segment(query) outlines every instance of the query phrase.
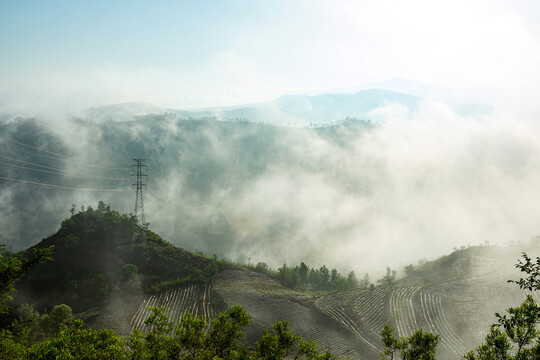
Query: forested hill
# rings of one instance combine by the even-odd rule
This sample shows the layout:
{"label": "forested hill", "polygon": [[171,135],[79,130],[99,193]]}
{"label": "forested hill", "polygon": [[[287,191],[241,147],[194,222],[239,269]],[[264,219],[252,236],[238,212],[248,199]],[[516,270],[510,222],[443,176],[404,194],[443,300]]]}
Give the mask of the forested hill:
{"label": "forested hill", "polygon": [[110,295],[121,292],[135,293],[163,291],[171,287],[192,283],[204,284],[210,283],[220,268],[218,262],[200,255],[196,255],[168,243],[152,231],[147,231],[147,243],[132,242],[131,234],[133,222],[131,217],[113,210],[101,201],[96,209],[89,207],[73,213],[71,217],[65,219],[57,232],[26,251],[31,253],[33,249],[53,246],[53,261],[38,265],[27,274],[17,286],[18,290],[16,301],[33,303],[38,308],[50,307],[55,304],[66,303],[79,312],[98,305]]}

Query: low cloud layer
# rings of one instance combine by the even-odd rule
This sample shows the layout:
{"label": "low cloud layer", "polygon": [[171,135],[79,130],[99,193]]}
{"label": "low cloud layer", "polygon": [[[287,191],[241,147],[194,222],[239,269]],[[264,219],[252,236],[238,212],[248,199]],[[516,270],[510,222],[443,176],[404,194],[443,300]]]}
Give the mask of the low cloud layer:
{"label": "low cloud layer", "polygon": [[[540,192],[535,190],[540,181],[540,155],[539,124],[531,117],[498,112],[482,117],[464,117],[456,115],[447,105],[433,101],[425,101],[414,111],[392,104],[376,110],[370,116],[380,125],[372,126],[357,122],[345,122],[338,126],[314,129],[278,127],[259,124],[211,121],[185,121],[172,116],[149,117],[136,123],[98,125],[78,124],[79,134],[118,154],[130,155],[135,148],[149,161],[149,193],[145,194],[146,216],[153,229],[169,241],[188,249],[253,263],[264,261],[273,266],[306,262],[313,266],[325,265],[344,271],[379,273],[389,266],[397,269],[423,258],[433,258],[451,252],[452,248],[488,242],[500,244],[523,241],[539,234]],[[48,198],[45,191],[42,202],[51,213],[62,211],[57,217],[61,219],[71,203],[86,204],[102,199],[122,211],[131,211],[135,194],[93,195],[55,195]],[[93,152],[83,145],[78,153],[86,163],[97,162]],[[12,225],[8,207],[1,210],[8,228]],[[8,195],[4,189],[0,194],[5,199],[24,189],[19,186]],[[28,217],[37,217],[42,206],[32,211],[29,206]],[[68,147],[75,148],[75,140]]]}

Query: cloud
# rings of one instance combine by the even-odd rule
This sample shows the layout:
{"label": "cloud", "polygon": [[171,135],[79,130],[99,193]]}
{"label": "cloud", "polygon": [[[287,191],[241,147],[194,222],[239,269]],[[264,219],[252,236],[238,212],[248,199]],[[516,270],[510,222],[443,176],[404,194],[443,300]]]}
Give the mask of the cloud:
{"label": "cloud", "polygon": [[533,135],[539,130],[535,122],[499,114],[484,118],[460,117],[440,102],[426,101],[420,105],[418,110],[405,116],[392,105],[376,110],[378,116],[386,118],[385,123],[354,140],[351,147],[344,148],[323,140],[311,132],[302,132],[281,141],[278,145],[304,157],[295,165],[285,162],[274,165],[229,200],[223,211],[236,236],[234,244],[228,254],[232,257],[270,262],[274,267],[284,262],[294,264],[303,261],[319,266],[324,263],[345,271],[352,268],[359,272],[378,270],[382,272],[388,264],[397,268],[422,258],[433,258],[452,251],[452,247],[485,242],[504,244],[517,240],[526,240],[538,233],[537,217],[540,194],[534,190],[540,179],[540,144]]}

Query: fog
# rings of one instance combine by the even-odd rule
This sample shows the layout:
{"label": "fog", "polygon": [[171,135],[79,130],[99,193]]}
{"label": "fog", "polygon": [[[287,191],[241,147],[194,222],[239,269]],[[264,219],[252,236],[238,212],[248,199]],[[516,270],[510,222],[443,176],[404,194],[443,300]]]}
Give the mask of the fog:
{"label": "fog", "polygon": [[[293,265],[303,261],[312,266],[328,265],[344,272],[352,269],[359,273],[381,274],[387,265],[396,269],[424,258],[432,259],[451,252],[454,247],[483,244],[505,244],[525,241],[539,234],[537,215],[540,210],[540,194],[535,189],[540,180],[540,142],[536,135],[540,129],[535,117],[495,111],[491,115],[472,117],[458,116],[442,102],[425,100],[414,111],[394,103],[378,108],[368,116],[375,125],[359,121],[345,122],[324,128],[295,128],[250,123],[179,119],[172,115],[157,115],[126,123],[100,123],[76,121],[26,129],[26,122],[5,125],[6,137],[2,139],[3,155],[24,159],[6,139],[22,139],[36,147],[74,156],[61,168],[68,172],[128,178],[129,172],[119,170],[115,172],[95,166],[130,167],[132,158],[148,158],[148,191],[144,193],[146,217],[151,229],[175,245],[232,260],[255,263],[263,261],[275,267],[285,263]],[[95,207],[101,199],[122,212],[131,212],[135,201],[130,181],[119,182],[61,178],[55,175],[33,174],[5,166],[3,176],[65,186],[123,190],[116,192],[67,191],[5,181],[0,191],[3,240],[15,249],[26,248],[58,229],[72,204]],[[38,159],[41,164],[59,166],[56,160]]]}

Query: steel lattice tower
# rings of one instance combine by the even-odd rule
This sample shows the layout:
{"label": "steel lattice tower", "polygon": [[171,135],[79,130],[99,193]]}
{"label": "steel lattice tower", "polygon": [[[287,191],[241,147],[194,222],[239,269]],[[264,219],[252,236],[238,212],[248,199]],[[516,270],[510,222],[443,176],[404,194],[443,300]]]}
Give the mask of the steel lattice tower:
{"label": "steel lattice tower", "polygon": [[133,227],[132,238],[132,242],[139,241],[146,242],[146,224],[144,211],[143,194],[143,188],[146,188],[147,184],[143,183],[143,178],[148,176],[147,174],[143,174],[143,168],[147,169],[144,163],[147,159],[133,159],[135,163],[131,166],[134,168],[135,174],[132,174],[132,178],[135,177],[136,179],[136,183],[132,184],[132,189],[136,189],[136,199],[135,203],[134,214],[136,218],[136,222]]}

